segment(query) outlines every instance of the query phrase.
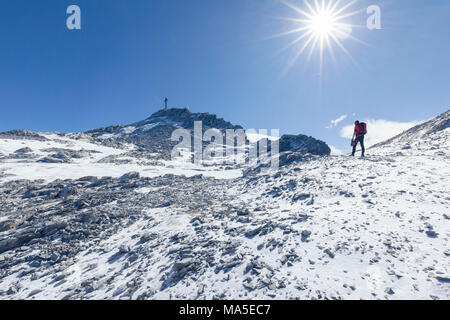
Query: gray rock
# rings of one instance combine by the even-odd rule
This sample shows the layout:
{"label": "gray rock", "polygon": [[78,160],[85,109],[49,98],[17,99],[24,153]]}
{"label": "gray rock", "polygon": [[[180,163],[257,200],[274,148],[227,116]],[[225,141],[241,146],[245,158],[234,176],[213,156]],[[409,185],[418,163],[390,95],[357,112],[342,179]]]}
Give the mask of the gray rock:
{"label": "gray rock", "polygon": [[335,255],[330,249],[326,249],[325,251],[324,249],[324,253],[326,253],[329,257],[333,259],[335,256]]}
{"label": "gray rock", "polygon": [[145,243],[152,240],[156,239],[158,236],[157,234],[149,233],[150,232],[146,232],[141,235],[140,240],[141,243]]}
{"label": "gray rock", "polygon": [[121,245],[119,248],[119,253],[124,254],[132,252],[132,248],[131,250],[130,246],[126,245]]}
{"label": "gray rock", "polygon": [[130,172],[123,175],[119,178],[119,181],[124,182],[124,181],[135,180],[140,178],[140,176],[139,172]]}
{"label": "gray rock", "polygon": [[68,226],[67,222],[55,222],[44,227],[41,231],[41,235],[44,236],[50,236],[56,233],[61,230],[66,228]]}
{"label": "gray rock", "polygon": [[36,259],[37,260],[33,260],[30,264],[30,267],[37,268],[41,266],[41,261]]}
{"label": "gray rock", "polygon": [[50,259],[52,262],[56,262],[60,259],[59,255],[58,255],[55,253],[53,253],[50,258]]}
{"label": "gray rock", "polygon": [[327,144],[322,141],[309,137],[305,135],[296,135],[298,136],[290,135],[283,135],[279,141],[279,152],[291,151],[303,154],[324,155],[330,155],[331,151]]}
{"label": "gray rock", "polygon": [[97,181],[98,179],[97,177],[91,176],[87,176],[80,178],[75,181],[84,182],[88,182],[93,183]]}
{"label": "gray rock", "polygon": [[13,130],[4,132],[0,132],[0,139],[5,139],[24,140],[27,140],[48,141],[48,139],[43,136],[33,132],[26,130],[19,129],[17,130]]}
{"label": "gray rock", "polygon": [[179,260],[175,262],[172,268],[171,275],[172,283],[174,284],[184,278],[187,274],[196,270],[198,264],[194,259],[190,258],[184,258],[186,259]]}
{"label": "gray rock", "polygon": [[70,162],[70,159],[68,158],[59,158],[48,156],[50,157],[44,157],[38,160],[37,162],[46,163],[66,163]]}
{"label": "gray rock", "polygon": [[301,240],[304,242],[306,242],[312,233],[310,232],[312,231],[307,230],[303,230],[301,234],[301,238],[302,236]]}
{"label": "gray rock", "polygon": [[393,289],[391,288],[387,288],[385,289],[385,293],[386,293],[390,295],[394,295],[395,293]]}
{"label": "gray rock", "polygon": [[1,222],[0,223],[0,232],[2,232],[6,231],[10,229],[15,225],[14,220],[10,219],[12,220],[5,220]]}
{"label": "gray rock", "polygon": [[58,198],[64,198],[69,196],[76,195],[78,192],[78,188],[72,185],[69,185],[65,187],[55,196]]}
{"label": "gray rock", "polygon": [[439,282],[444,283],[450,283],[450,277],[448,277],[436,276],[436,278]]}
{"label": "gray rock", "polygon": [[6,293],[8,295],[12,295],[16,293],[17,293],[17,291],[14,287],[10,287]]}
{"label": "gray rock", "polygon": [[292,202],[302,201],[307,199],[311,197],[311,195],[306,193],[299,193],[301,194],[294,195],[292,199]]}
{"label": "gray rock", "polygon": [[138,260],[139,257],[137,253],[132,253],[128,259],[129,262],[132,263]]}
{"label": "gray rock", "polygon": [[436,232],[432,230],[428,230],[427,232],[426,230],[426,235],[431,238],[436,238],[438,237],[438,233],[436,233]]}
{"label": "gray rock", "polygon": [[11,238],[1,240],[0,243],[0,253],[14,249],[22,246],[35,238],[39,236],[39,234],[36,234],[32,232],[23,232]]}
{"label": "gray rock", "polygon": [[237,213],[238,216],[247,216],[251,213],[250,212],[247,208],[245,208],[238,210]]}
{"label": "gray rock", "polygon": [[32,149],[28,147],[23,147],[25,148],[21,148],[15,151],[14,153],[19,154],[31,153],[33,151]]}
{"label": "gray rock", "polygon": [[40,289],[36,289],[32,291],[31,292],[28,296],[29,297],[35,296],[37,294],[43,291]]}

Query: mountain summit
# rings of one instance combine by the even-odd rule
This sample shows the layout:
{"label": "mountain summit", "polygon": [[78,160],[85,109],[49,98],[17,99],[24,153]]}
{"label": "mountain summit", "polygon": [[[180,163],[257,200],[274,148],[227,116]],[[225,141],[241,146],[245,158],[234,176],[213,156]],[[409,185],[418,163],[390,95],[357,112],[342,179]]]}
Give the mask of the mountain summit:
{"label": "mountain summit", "polygon": [[[173,148],[178,142],[171,141],[171,136],[173,131],[179,128],[194,130],[194,121],[201,121],[203,132],[211,128],[218,129],[224,134],[226,129],[244,129],[239,125],[235,125],[213,114],[207,113],[193,113],[186,108],[172,108],[159,110],[146,119],[142,121],[127,125],[111,126],[97,129],[85,132],[90,135],[98,142],[113,146],[116,143],[131,143],[150,153],[158,153],[163,159],[168,159]],[[325,142],[303,135],[294,136],[292,135],[285,135],[279,140],[280,146],[280,152],[290,151],[303,154],[330,155],[330,150]]]}
{"label": "mountain summit", "polygon": [[150,153],[158,153],[163,159],[169,159],[171,150],[178,143],[171,140],[172,132],[180,127],[189,130],[193,130],[195,121],[202,121],[203,129],[216,128],[220,130],[231,129],[242,129],[241,126],[234,125],[213,114],[205,113],[193,113],[186,108],[171,108],[157,111],[145,120],[127,125],[118,125],[105,127],[85,132],[92,136],[97,142],[107,144],[112,146],[118,143],[129,143],[137,146],[143,151]]}

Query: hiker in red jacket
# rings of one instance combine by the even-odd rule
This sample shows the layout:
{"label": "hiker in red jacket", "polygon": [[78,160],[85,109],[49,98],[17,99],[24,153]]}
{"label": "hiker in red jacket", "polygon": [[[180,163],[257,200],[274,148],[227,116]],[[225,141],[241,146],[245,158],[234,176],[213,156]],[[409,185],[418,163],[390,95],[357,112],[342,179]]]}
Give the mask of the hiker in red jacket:
{"label": "hiker in red jacket", "polygon": [[367,132],[367,127],[366,123],[360,123],[359,121],[355,121],[355,126],[354,133],[352,139],[352,144],[353,148],[352,155],[353,157],[355,155],[356,149],[358,142],[360,143],[362,151],[361,157],[364,157],[365,153],[364,141],[364,137]]}

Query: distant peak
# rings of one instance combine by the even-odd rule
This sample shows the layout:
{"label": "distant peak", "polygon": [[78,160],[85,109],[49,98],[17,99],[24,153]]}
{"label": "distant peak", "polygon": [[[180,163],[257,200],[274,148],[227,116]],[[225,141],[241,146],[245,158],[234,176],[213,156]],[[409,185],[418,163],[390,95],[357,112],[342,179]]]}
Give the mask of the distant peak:
{"label": "distant peak", "polygon": [[450,110],[447,111],[432,119],[415,126],[404,132],[394,137],[382,142],[375,145],[370,148],[378,147],[390,144],[394,142],[411,142],[428,137],[434,136],[438,134],[442,131],[450,127]]}
{"label": "distant peak", "polygon": [[188,108],[171,108],[167,109],[162,109],[156,112],[149,117],[146,122],[160,121],[160,118],[164,118],[171,121],[179,123],[185,128],[189,128],[193,127],[194,121],[202,121],[204,126],[212,128],[225,129],[241,129],[241,126],[236,126],[229,122],[217,117],[217,115],[208,113],[195,113],[191,112]]}
{"label": "distant peak", "polygon": [[167,117],[172,117],[189,116],[192,114],[188,108],[170,108],[166,109],[162,109],[152,114],[150,118],[166,116]]}

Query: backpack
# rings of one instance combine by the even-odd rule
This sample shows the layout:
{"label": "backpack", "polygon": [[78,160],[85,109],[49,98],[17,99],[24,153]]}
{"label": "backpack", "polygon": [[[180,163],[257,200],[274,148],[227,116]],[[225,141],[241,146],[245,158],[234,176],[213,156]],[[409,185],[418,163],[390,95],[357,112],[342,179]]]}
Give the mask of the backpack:
{"label": "backpack", "polygon": [[367,134],[367,124],[363,122],[361,122],[360,125],[363,129],[363,130],[362,134],[365,135]]}

